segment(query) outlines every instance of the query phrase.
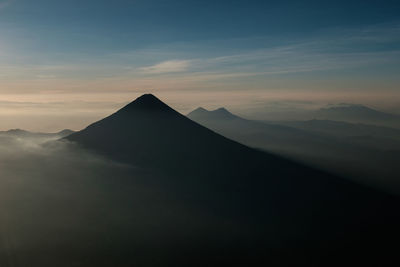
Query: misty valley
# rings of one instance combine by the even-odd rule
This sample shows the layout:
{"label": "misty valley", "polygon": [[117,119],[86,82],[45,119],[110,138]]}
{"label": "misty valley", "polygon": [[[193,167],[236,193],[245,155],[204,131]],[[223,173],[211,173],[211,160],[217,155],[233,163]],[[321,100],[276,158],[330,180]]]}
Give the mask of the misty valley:
{"label": "misty valley", "polygon": [[224,108],[209,111],[203,108],[198,108],[186,115],[191,119],[229,138],[249,146],[278,154],[288,158],[344,176],[396,194],[400,194],[400,183],[398,179],[400,175],[400,116],[380,112],[363,106],[346,104],[317,110],[303,114],[301,119],[294,120],[290,113],[284,115],[286,120],[274,120],[270,116],[269,120],[259,120],[245,119],[233,114]]}
{"label": "misty valley", "polygon": [[398,261],[396,246],[391,245],[399,239],[399,173],[400,130],[385,126],[336,120],[260,121],[244,119],[223,108],[213,111],[198,108],[185,117],[151,94],[145,94],[111,115],[77,132],[66,130],[55,133],[38,133],[21,130],[0,132],[0,266],[240,266],[270,265],[275,266],[329,266],[392,263]]}

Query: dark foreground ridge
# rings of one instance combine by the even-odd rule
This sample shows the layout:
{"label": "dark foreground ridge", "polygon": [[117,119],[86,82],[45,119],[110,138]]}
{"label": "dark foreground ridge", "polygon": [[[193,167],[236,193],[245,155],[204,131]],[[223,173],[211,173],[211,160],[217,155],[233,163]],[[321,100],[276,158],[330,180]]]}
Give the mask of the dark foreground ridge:
{"label": "dark foreground ridge", "polygon": [[[175,201],[187,209],[187,214],[175,215],[166,202],[159,213],[171,212],[170,222],[180,226],[173,230],[162,223],[157,228],[165,239],[146,243],[138,247],[125,245],[135,240],[114,240],[114,246],[122,262],[114,266],[131,266],[138,264],[150,266],[153,258],[164,258],[158,266],[222,266],[266,264],[289,266],[323,266],[352,265],[381,266],[398,260],[396,248],[391,245],[399,237],[397,229],[399,221],[397,213],[398,199],[334,176],[270,154],[255,150],[228,139],[192,121],[174,110],[151,94],[145,94],[110,116],[66,137],[84,147],[118,161],[130,164],[143,171],[151,174],[146,182],[155,190],[161,189]],[[113,256],[99,255],[98,260]],[[145,207],[152,203],[139,203]],[[183,223],[181,215],[187,217]],[[153,235],[149,232],[143,235]]]}

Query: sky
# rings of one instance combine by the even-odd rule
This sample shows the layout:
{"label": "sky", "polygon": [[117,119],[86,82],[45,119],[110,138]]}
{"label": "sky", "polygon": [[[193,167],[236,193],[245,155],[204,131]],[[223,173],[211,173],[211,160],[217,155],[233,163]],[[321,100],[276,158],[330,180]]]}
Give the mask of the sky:
{"label": "sky", "polygon": [[111,1],[99,0],[0,0],[0,129],[21,128],[39,131],[54,131],[66,128],[78,129],[114,111],[143,93],[154,93],[183,114],[198,106],[211,108],[221,106],[242,112],[256,103],[261,110],[264,103],[282,101],[287,102],[309,101],[320,105],[344,102],[367,105],[382,110],[400,114],[400,1],[349,1],[262,1],[222,0],[218,1],[116,0]]}

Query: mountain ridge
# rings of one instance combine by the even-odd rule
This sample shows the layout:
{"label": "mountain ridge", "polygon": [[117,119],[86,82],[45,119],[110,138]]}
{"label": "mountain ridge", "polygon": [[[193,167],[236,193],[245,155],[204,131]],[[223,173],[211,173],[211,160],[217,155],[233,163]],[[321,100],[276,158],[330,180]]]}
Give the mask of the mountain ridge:
{"label": "mountain ridge", "polygon": [[187,117],[191,118],[195,118],[209,115],[212,116],[217,116],[221,118],[237,119],[239,117],[233,114],[225,108],[223,107],[218,108],[214,110],[208,110],[202,107],[200,107],[196,109],[187,114]]}

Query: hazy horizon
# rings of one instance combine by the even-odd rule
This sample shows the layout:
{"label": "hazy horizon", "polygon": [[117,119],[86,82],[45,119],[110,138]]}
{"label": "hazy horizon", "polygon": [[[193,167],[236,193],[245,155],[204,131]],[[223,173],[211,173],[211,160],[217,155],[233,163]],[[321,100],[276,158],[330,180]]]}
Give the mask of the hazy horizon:
{"label": "hazy horizon", "polygon": [[[373,102],[360,102],[354,97],[351,102],[341,98],[325,99],[313,96],[313,100],[269,94],[263,98],[261,94],[256,93],[238,94],[232,94],[228,97],[224,97],[224,93],[205,94],[195,93],[189,98],[190,93],[154,93],[172,107],[184,115],[199,107],[212,110],[223,107],[236,114],[249,119],[264,120],[278,120],[295,119],[305,120],[314,119],[308,115],[300,115],[306,112],[343,104],[362,105],[375,110],[400,116],[400,110],[397,106],[383,105],[377,105]],[[115,112],[144,93],[117,94],[114,101],[101,100],[95,101],[87,101],[79,100],[79,96],[74,96],[70,102],[56,101],[57,98],[52,98],[50,102],[36,101],[0,101],[0,117],[2,121],[0,131],[12,129],[21,129],[39,132],[56,132],[65,129],[79,130],[96,121]],[[293,116],[296,112],[298,116]]]}
{"label": "hazy horizon", "polygon": [[54,131],[64,128],[80,129],[87,124],[108,114],[146,92],[155,94],[184,114],[199,106],[210,108],[223,106],[244,116],[249,108],[263,114],[263,104],[271,111],[272,103],[296,107],[301,101],[304,108],[345,102],[366,105],[383,111],[400,114],[399,70],[400,66],[400,33],[399,4],[395,1],[387,1],[383,4],[376,1],[337,1],[333,3],[322,3],[318,1],[226,1],[213,2],[177,1],[97,1],[1,0],[0,6],[0,109],[2,122],[0,129],[17,128],[40,131]]}

